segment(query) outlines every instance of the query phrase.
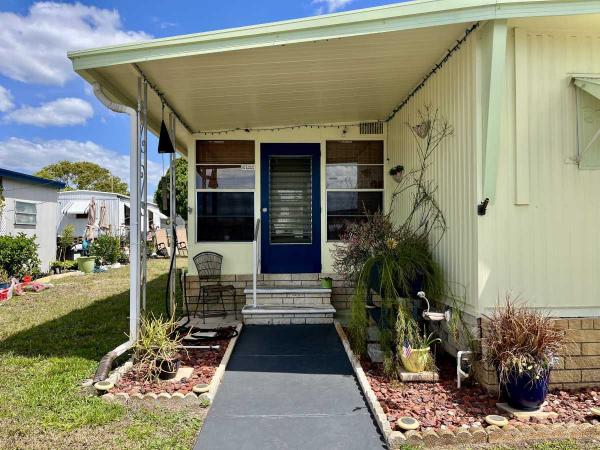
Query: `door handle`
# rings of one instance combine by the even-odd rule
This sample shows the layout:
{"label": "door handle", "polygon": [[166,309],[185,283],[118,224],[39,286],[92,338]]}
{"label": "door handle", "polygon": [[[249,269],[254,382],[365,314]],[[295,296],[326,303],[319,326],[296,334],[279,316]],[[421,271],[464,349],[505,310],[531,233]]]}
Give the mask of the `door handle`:
{"label": "door handle", "polygon": [[262,213],[267,213],[268,211],[268,209],[266,208],[262,208]]}

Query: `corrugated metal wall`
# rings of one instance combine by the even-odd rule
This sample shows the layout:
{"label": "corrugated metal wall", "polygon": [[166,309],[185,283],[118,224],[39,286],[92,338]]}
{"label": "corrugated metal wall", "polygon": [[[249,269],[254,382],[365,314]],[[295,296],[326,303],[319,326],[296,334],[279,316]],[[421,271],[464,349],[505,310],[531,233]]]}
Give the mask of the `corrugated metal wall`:
{"label": "corrugated metal wall", "polygon": [[[553,32],[535,32],[517,29],[516,36],[510,35],[507,71],[507,88],[503,119],[503,127],[496,202],[489,209],[489,214],[480,220],[480,300],[483,306],[491,306],[508,291],[520,295],[532,306],[556,308],[556,313],[565,316],[589,315],[600,311],[600,170],[579,170],[574,160],[577,154],[575,89],[570,83],[570,73],[600,74],[600,34]],[[518,61],[515,69],[515,53]]]}
{"label": "corrugated metal wall", "polygon": [[[418,93],[397,115],[388,125],[387,147],[388,168],[402,163],[407,172],[416,167],[418,159],[415,139],[406,125],[419,123],[418,110],[429,104],[454,127],[454,134],[438,150],[429,171],[430,177],[439,186],[436,197],[444,213],[448,226],[447,232],[435,250],[435,257],[444,269],[447,280],[453,283],[455,291],[466,293],[467,311],[474,313],[477,308],[477,233],[475,208],[476,202],[477,163],[475,117],[475,83],[476,36],[472,35],[440,71],[434,75]],[[393,217],[399,222],[406,216],[410,198],[407,194],[394,207]],[[395,183],[388,183],[392,187],[386,192],[387,204],[390,202]]]}

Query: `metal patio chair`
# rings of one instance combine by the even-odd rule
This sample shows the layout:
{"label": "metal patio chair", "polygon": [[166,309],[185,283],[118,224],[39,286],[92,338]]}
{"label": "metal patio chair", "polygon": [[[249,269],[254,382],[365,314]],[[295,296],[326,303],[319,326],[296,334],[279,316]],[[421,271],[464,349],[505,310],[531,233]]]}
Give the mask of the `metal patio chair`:
{"label": "metal patio chair", "polygon": [[[202,309],[202,316],[204,324],[206,316],[226,315],[227,311],[224,301],[224,295],[231,295],[233,300],[233,307],[236,320],[237,318],[236,289],[234,285],[223,285],[221,282],[222,255],[214,252],[202,252],[192,258],[197,270],[199,281],[198,301],[194,313],[196,317],[200,306]],[[209,311],[210,304],[217,304],[221,302],[222,311]]]}

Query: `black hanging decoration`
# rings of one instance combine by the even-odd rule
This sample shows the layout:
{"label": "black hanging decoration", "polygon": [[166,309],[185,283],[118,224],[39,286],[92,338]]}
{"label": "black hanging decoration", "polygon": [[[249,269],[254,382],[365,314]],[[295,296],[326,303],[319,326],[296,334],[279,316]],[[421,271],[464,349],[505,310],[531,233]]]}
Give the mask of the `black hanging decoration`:
{"label": "black hanging decoration", "polygon": [[162,108],[162,114],[160,134],[159,138],[158,147],[158,154],[169,153],[175,153],[175,150],[173,146],[172,141],[164,121],[164,102]]}

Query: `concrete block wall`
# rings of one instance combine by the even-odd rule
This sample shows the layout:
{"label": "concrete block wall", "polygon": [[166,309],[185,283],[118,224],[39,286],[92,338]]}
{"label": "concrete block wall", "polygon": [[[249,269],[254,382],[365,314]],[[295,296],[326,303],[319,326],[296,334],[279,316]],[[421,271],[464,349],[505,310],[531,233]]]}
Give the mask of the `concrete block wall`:
{"label": "concrete block wall", "polygon": [[[354,292],[354,284],[346,280],[341,276],[336,274],[316,273],[311,273],[307,274],[259,274],[257,277],[257,286],[262,287],[282,286],[280,287],[299,286],[311,287],[320,286],[320,279],[324,277],[331,277],[333,280],[333,284],[331,296],[331,304],[338,311],[350,308],[351,298]],[[247,301],[244,293],[244,289],[253,287],[252,274],[240,274],[238,275],[222,275],[220,281],[222,285],[234,285],[236,293],[236,305],[239,312]],[[197,276],[188,276],[186,280],[186,288],[188,297],[188,301],[192,310],[197,302],[197,298],[200,284]],[[233,300],[231,296],[225,294],[224,299],[227,310],[233,311]],[[208,310],[217,310],[221,309],[220,303],[216,304],[210,304]]]}
{"label": "concrete block wall", "polygon": [[[573,390],[588,387],[600,387],[600,317],[586,317],[584,318],[561,318],[554,321],[555,325],[567,331],[567,343],[563,354],[559,355],[559,364],[551,371],[550,389]],[[479,365],[477,372],[477,378],[479,382],[491,391],[496,392],[498,390],[496,373],[493,369]],[[485,334],[485,325],[483,330]]]}

